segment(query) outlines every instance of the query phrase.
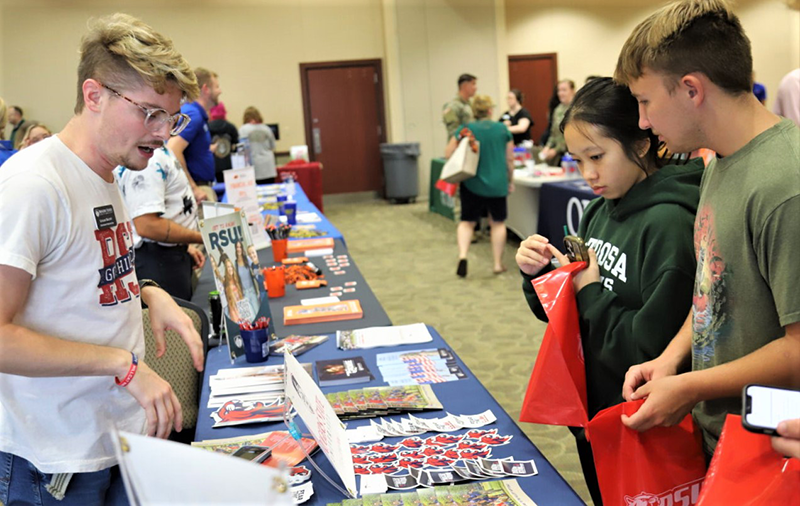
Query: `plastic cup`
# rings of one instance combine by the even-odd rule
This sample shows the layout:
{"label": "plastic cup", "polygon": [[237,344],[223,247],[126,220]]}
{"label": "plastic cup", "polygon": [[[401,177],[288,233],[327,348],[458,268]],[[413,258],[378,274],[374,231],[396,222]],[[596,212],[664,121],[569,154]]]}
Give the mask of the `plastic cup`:
{"label": "plastic cup", "polygon": [[290,225],[296,225],[296,220],[297,202],[285,202],[283,205],[284,213],[287,219],[287,223]]}
{"label": "plastic cup", "polygon": [[287,201],[288,198],[287,195],[278,195],[277,198],[278,207],[280,216],[285,216],[285,210],[284,205]]}
{"label": "plastic cup", "polygon": [[287,257],[287,253],[288,239],[280,239],[278,240],[272,240],[271,246],[273,255],[274,262],[280,262]]}
{"label": "plastic cup", "polygon": [[274,298],[285,296],[285,270],[283,266],[280,266],[267,269],[265,275],[267,286],[268,298]]}
{"label": "plastic cup", "polygon": [[251,331],[245,330],[240,330],[240,335],[243,341],[247,363],[256,363],[266,361],[270,353],[268,339],[267,329],[259,329]]}

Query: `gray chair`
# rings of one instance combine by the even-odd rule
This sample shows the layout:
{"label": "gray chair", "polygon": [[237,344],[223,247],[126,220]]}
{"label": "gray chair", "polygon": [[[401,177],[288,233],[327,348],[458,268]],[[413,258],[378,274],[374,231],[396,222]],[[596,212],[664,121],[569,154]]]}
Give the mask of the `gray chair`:
{"label": "gray chair", "polygon": [[[170,439],[188,443],[193,440],[196,426],[203,379],[203,373],[195,370],[189,349],[179,335],[171,330],[167,331],[165,337],[167,346],[165,354],[156,359],[155,342],[150,322],[149,309],[143,309],[143,319],[146,350],[145,363],[171,385],[181,405],[183,414],[183,432],[177,433],[173,432]],[[174,297],[176,302],[192,320],[202,340],[204,364],[208,349],[209,322],[205,313],[201,308],[190,302]]]}

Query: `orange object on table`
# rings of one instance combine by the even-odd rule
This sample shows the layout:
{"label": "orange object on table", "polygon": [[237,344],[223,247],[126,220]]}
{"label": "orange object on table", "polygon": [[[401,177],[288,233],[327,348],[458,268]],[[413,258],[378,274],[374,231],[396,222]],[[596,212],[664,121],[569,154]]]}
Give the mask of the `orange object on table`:
{"label": "orange object on table", "polygon": [[285,270],[283,266],[278,266],[276,267],[266,268],[264,273],[267,286],[268,297],[271,298],[281,297],[285,295]]}
{"label": "orange object on table", "polygon": [[314,323],[345,320],[359,319],[363,317],[363,313],[359,300],[347,300],[343,301],[316,305],[302,306],[290,306],[284,307],[284,325],[293,325],[307,323]]}
{"label": "orange object on table", "polygon": [[291,258],[284,258],[281,262],[285,265],[292,265],[301,264],[305,263],[309,261],[308,257],[293,257]]}
{"label": "orange object on table", "polygon": [[271,245],[273,256],[273,260],[276,262],[280,262],[287,257],[287,247],[288,239],[279,239],[277,240],[272,240],[272,245]]}
{"label": "orange object on table", "polygon": [[334,248],[334,239],[329,237],[327,238],[317,238],[307,239],[293,240],[288,243],[287,250],[290,253],[295,253],[309,250],[330,248]]}

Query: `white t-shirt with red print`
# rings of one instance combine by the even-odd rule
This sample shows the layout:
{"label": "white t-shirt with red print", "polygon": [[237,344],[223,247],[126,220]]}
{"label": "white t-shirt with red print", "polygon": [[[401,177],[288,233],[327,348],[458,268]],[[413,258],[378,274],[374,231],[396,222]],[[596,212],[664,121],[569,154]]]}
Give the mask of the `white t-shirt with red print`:
{"label": "white t-shirt with red print", "polygon": [[[14,322],[31,330],[64,339],[129,350],[144,358],[142,311],[133,257],[132,224],[123,204],[117,183],[104,181],[57,137],[53,136],[25,150],[4,165],[0,173],[0,264],[22,269],[33,277],[27,299]],[[91,472],[117,464],[108,432],[113,428],[143,434],[145,427],[145,413],[133,397],[110,376],[33,378],[0,373],[0,450],[26,458],[43,473]]]}

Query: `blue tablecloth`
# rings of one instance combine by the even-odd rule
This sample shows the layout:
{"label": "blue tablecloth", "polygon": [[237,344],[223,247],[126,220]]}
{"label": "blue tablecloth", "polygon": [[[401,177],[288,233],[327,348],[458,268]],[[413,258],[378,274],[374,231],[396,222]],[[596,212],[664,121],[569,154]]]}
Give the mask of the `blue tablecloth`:
{"label": "blue tablecloth", "polygon": [[[342,269],[345,273],[340,276],[333,273],[322,257],[313,257],[309,260],[322,271],[329,285],[320,288],[299,290],[293,285],[286,285],[286,294],[282,297],[269,299],[270,308],[275,324],[275,332],[281,338],[292,334],[305,335],[325,334],[339,330],[347,330],[378,326],[387,326],[392,324],[387,314],[357,267],[355,262],[349,255],[343,241],[335,239],[333,256],[347,255],[350,265]],[[361,319],[285,326],[283,322],[283,307],[300,305],[302,299],[316,298],[329,296],[331,287],[340,287],[345,288],[344,283],[357,283],[350,288],[355,290],[338,296],[340,300],[359,300],[363,313]],[[259,259],[262,266],[278,265],[272,260],[271,248],[259,251]],[[303,253],[289,254],[289,257],[301,256]]]}
{"label": "blue tablecloth", "polygon": [[[323,214],[308,198],[299,183],[295,183],[295,191],[294,200],[297,204],[297,212],[315,212],[321,219],[321,221],[312,223],[316,230],[325,234],[319,237],[330,237],[344,241],[343,235]],[[275,216],[279,216],[279,210],[270,210],[262,211],[263,216],[269,214]],[[265,188],[284,187],[285,185],[281,183],[270,185],[261,185],[257,188]],[[224,193],[220,200],[227,203],[227,197]],[[263,203],[264,197],[259,197],[259,201]],[[217,189],[218,184],[213,188]]]}
{"label": "blue tablecloth", "polygon": [[[524,491],[539,505],[579,505],[584,504],[578,496],[530,441],[460,359],[456,356],[458,364],[467,374],[467,379],[433,385],[433,390],[444,406],[444,411],[419,412],[413,415],[423,418],[436,418],[445,416],[445,411],[455,414],[476,414],[490,408],[497,418],[496,423],[484,427],[488,429],[497,428],[500,435],[513,435],[512,443],[502,446],[494,447],[492,457],[502,458],[512,456],[518,460],[535,460],[539,475],[526,478],[517,478]],[[208,378],[222,368],[230,367],[227,350],[212,349],[208,355],[195,439],[200,440],[234,437],[285,429],[282,422],[255,424],[212,429],[211,409],[206,408],[210,392]],[[298,357],[300,363],[312,363],[317,360],[343,357],[362,356],[371,372],[377,377],[374,381],[357,385],[353,388],[385,385],[381,378],[376,359],[376,354],[392,351],[447,347],[447,343],[433,328],[429,327],[434,341],[430,343],[391,348],[343,351],[335,348],[335,336],[331,336],[326,342]],[[312,471],[315,494],[306,505],[323,505],[333,502],[341,502],[342,496],[316,472]],[[313,457],[323,470],[340,484],[338,477],[323,453],[319,452]],[[348,429],[369,424],[368,420],[347,421]],[[265,364],[283,364],[283,357],[271,356]],[[324,393],[349,389],[347,386],[321,388]],[[240,357],[236,362],[235,367],[253,366]],[[402,438],[384,438],[387,443],[397,442]],[[400,419],[402,415],[387,417],[393,420]]]}
{"label": "blue tablecloth", "polygon": [[537,233],[548,238],[550,243],[563,251],[564,226],[566,226],[570,235],[577,235],[578,227],[585,208],[591,201],[597,197],[583,179],[568,181],[542,184],[540,192],[539,215]]}

